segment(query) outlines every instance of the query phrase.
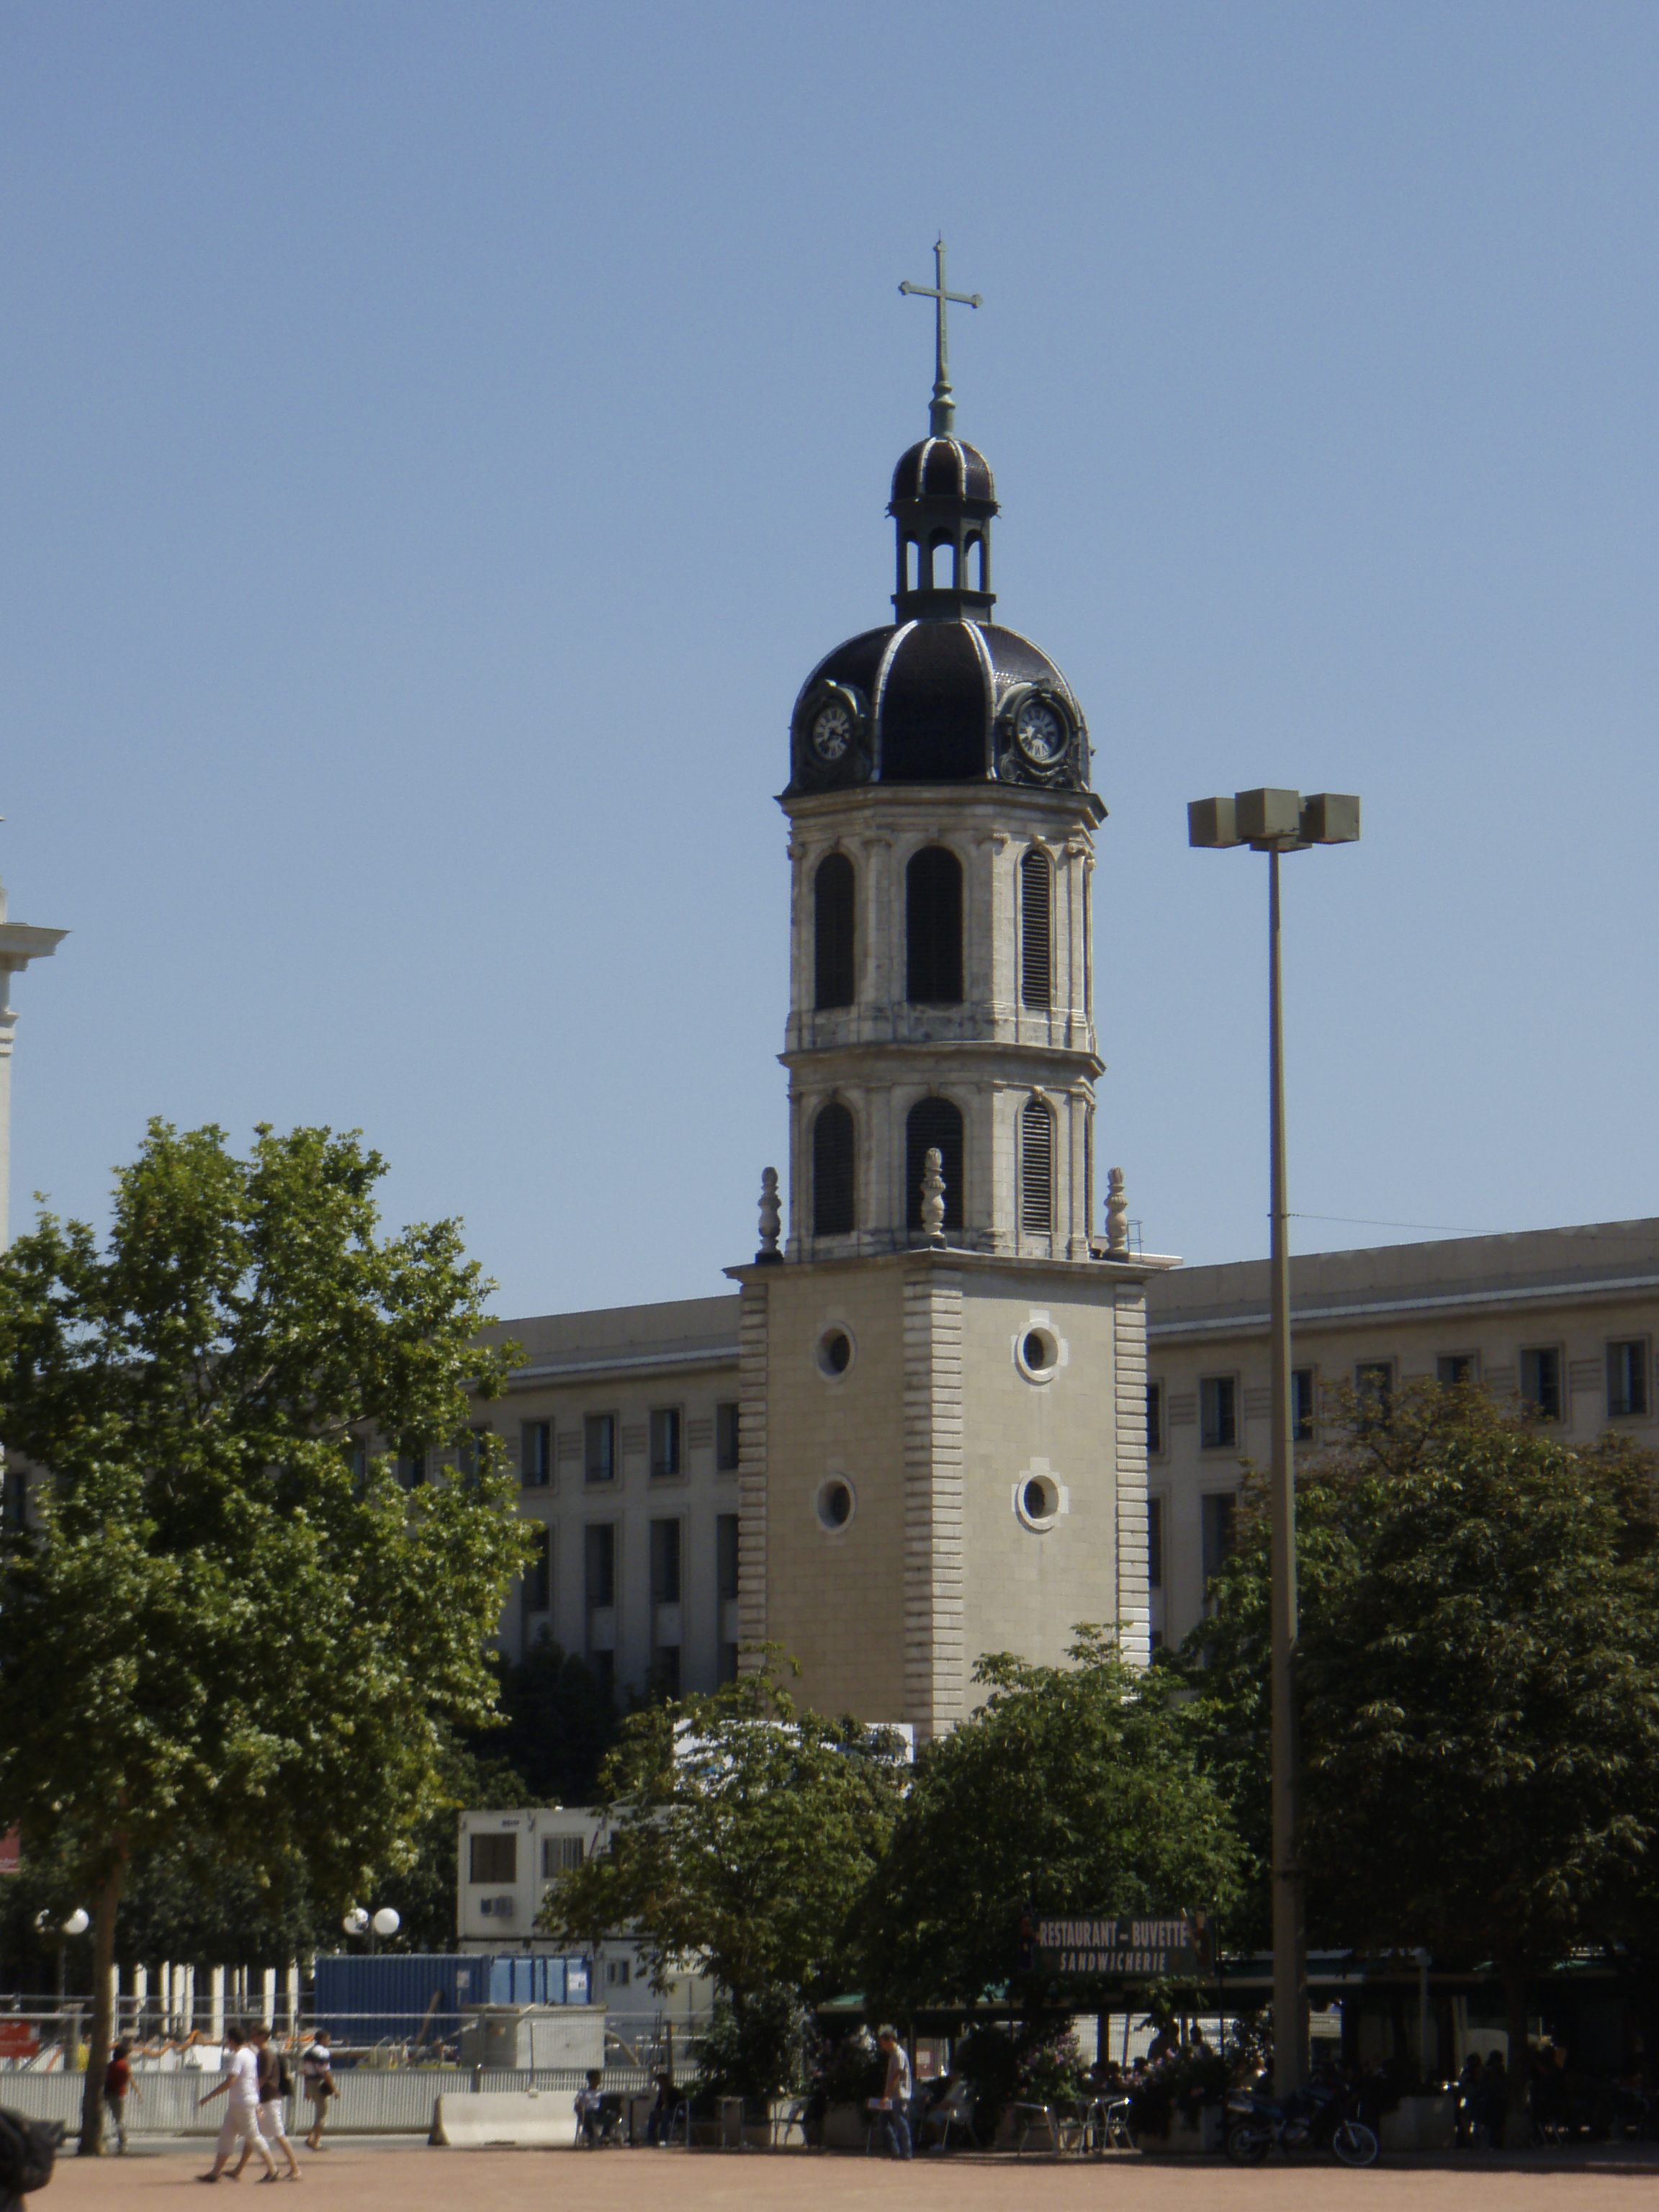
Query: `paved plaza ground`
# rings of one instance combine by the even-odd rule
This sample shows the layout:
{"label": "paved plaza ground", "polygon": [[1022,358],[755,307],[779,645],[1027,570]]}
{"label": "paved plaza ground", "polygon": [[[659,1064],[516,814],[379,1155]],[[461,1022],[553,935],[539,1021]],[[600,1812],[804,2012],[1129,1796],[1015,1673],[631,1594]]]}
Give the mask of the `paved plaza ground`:
{"label": "paved plaza ground", "polygon": [[[407,2136],[382,2146],[349,2142],[306,2160],[302,2203],[355,2212],[442,2212],[477,2203],[497,2212],[1646,2212],[1659,2201],[1659,2146],[1607,2147],[1528,2158],[1393,2159],[1369,2172],[1348,2172],[1325,2160],[1242,2172],[1210,2160],[1162,2162],[1125,2153],[1089,2161],[957,2156],[899,2164],[882,2159],[799,2152],[469,2151],[429,2149]],[[124,2159],[61,2159],[48,2194],[33,2200],[29,2212],[157,2212],[197,2193],[192,2176],[207,2166],[204,2143],[150,2142]],[[235,2188],[238,2199],[263,2187],[251,2172]]]}

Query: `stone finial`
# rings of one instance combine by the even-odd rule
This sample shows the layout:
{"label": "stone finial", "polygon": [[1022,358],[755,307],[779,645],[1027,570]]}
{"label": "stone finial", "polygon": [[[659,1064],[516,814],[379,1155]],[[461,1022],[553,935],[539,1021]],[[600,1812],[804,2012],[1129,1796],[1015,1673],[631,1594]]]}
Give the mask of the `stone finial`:
{"label": "stone finial", "polygon": [[921,1213],[924,1240],[929,1246],[944,1247],[945,1185],[941,1150],[929,1146],[925,1156]]}
{"label": "stone finial", "polygon": [[1129,1257],[1128,1218],[1125,1172],[1119,1166],[1109,1170],[1106,1209],[1106,1226],[1108,1256],[1113,1258]]}
{"label": "stone finial", "polygon": [[760,1248],[756,1255],[757,1264],[779,1264],[781,1257],[779,1249],[781,1218],[778,1170],[769,1166],[763,1170],[759,1210]]}

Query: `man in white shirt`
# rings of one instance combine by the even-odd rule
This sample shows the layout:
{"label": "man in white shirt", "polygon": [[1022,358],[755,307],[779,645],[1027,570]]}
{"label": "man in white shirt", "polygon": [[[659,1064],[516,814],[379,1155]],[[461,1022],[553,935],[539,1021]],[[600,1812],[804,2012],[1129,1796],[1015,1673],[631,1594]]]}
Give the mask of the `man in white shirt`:
{"label": "man in white shirt", "polygon": [[277,2166],[258,2127],[258,2071],[256,2054],[239,2027],[232,2027],[226,2031],[227,2079],[198,2100],[198,2108],[222,2094],[229,2096],[226,2118],[218,2139],[212,2171],[197,2177],[200,2182],[216,2184],[239,2144],[246,2142],[261,2157],[265,2167],[264,2179],[274,2181],[277,2179]]}
{"label": "man in white shirt", "polygon": [[884,2132],[896,2158],[908,2160],[914,2153],[908,2114],[911,2094],[911,2070],[908,2057],[894,2028],[883,2027],[878,2034],[878,2045],[888,2060],[883,2100]]}

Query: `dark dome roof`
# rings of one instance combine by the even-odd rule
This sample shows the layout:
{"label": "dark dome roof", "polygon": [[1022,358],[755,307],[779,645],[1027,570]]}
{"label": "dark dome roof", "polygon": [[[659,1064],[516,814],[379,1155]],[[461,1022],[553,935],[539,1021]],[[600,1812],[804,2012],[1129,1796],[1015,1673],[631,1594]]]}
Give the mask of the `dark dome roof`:
{"label": "dark dome roof", "polygon": [[890,495],[893,503],[924,496],[995,502],[995,489],[990,465],[976,449],[954,438],[930,437],[910,447],[901,458],[894,471]]}
{"label": "dark dome roof", "polygon": [[[857,782],[932,783],[993,780],[1087,789],[1090,769],[1087,730],[1080,708],[1060,672],[1037,647],[1008,629],[965,619],[929,619],[885,626],[850,639],[821,660],[800,690],[792,720],[792,791],[822,789]],[[1031,686],[1042,690],[1069,726],[1070,743],[1063,758],[1037,768],[1016,746],[1004,715]],[[826,763],[812,750],[811,727],[833,685],[853,694],[861,710],[857,744]]]}

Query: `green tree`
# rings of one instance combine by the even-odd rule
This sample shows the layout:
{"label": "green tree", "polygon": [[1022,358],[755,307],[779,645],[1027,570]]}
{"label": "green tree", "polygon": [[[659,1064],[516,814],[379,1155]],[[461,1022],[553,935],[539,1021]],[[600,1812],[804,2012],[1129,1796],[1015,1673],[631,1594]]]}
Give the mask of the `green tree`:
{"label": "green tree", "polygon": [[601,1764],[616,1741],[618,1723],[613,1701],[583,1659],[563,1650],[544,1630],[518,1662],[500,1664],[498,1703],[505,1724],[473,1737],[471,1744],[480,1757],[502,1761],[521,1778],[519,1787],[524,1803],[583,1806],[592,1802]]}
{"label": "green tree", "polygon": [[379,1869],[411,1856],[411,1832],[437,1795],[443,1726],[477,1727],[491,1708],[483,1650],[525,1545],[494,1442],[471,1454],[470,1473],[405,1492],[374,1438],[421,1450],[465,1434],[471,1382],[488,1397],[500,1391],[512,1352],[477,1344],[487,1288],[447,1221],[382,1239],[373,1193],[384,1164],[351,1136],[260,1127],[250,1158],[234,1158],[217,1127],[183,1133],[155,1122],[136,1161],[118,1173],[109,1238],[47,1215],[0,1261],[0,1436],[39,1471],[33,1529],[9,1540],[0,1569],[0,1827],[20,1821],[26,1849],[67,1864],[94,1913],[94,2005],[81,2146],[100,2148],[118,1911],[134,1859],[202,1836],[276,1891],[301,1864],[312,1897],[335,1911]]}
{"label": "green tree", "polygon": [[[1358,1947],[1426,1947],[1445,1964],[1492,1960],[1507,1990],[1512,2112],[1524,2109],[1528,1976],[1577,1944],[1600,1940],[1650,1869],[1659,1838],[1659,1612],[1654,1605],[1654,1498],[1650,1462],[1618,1437],[1573,1450],[1530,1419],[1500,1410],[1478,1391],[1443,1392],[1428,1383],[1404,1393],[1388,1415],[1359,1420],[1299,1484],[1299,1556],[1310,1564],[1302,1590],[1298,1684],[1302,1764],[1299,1838],[1316,1935]],[[1246,1517],[1240,1549],[1217,1581],[1218,1619],[1192,1639],[1198,1726],[1209,1728],[1223,1765],[1239,1777],[1265,1761],[1267,1527],[1260,1510]],[[1259,1780],[1239,1797],[1261,1850]]]}
{"label": "green tree", "polygon": [[778,2010],[777,1990],[820,1996],[833,1989],[855,1908],[885,1850],[908,1771],[901,1739],[855,1721],[799,1711],[781,1678],[786,1662],[769,1650],[763,1668],[713,1693],[641,1709],[627,1717],[599,1777],[599,1803],[614,1822],[611,1850],[561,1879],[544,1909],[543,1925],[564,1938],[591,1942],[626,1929],[640,1942],[659,1991],[688,1972],[711,1974],[730,1998],[738,2041],[751,2013]]}
{"label": "green tree", "polygon": [[1238,1844],[1221,1792],[1200,1772],[1164,1670],[1136,1674],[1125,1664],[1109,1630],[1078,1626],[1067,1667],[1037,1667],[1005,1653],[981,1659],[974,1679],[990,1692],[981,1708],[927,1750],[863,1915],[863,1988],[880,2006],[900,2014],[927,2005],[972,2005],[1012,1985],[1034,2011],[1061,1996],[1036,1973],[1018,1972],[1022,1912],[1121,1914],[1230,1907],[1238,1887]]}

